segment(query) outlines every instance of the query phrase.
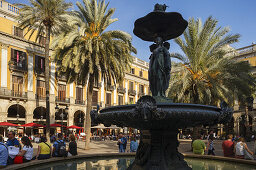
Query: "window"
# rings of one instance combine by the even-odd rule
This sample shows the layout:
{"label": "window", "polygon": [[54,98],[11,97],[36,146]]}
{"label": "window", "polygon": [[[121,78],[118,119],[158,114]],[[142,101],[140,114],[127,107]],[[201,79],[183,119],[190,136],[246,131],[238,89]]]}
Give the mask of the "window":
{"label": "window", "polygon": [[40,56],[35,56],[35,70],[37,74],[41,74],[45,72],[45,58]]}
{"label": "window", "polygon": [[92,104],[93,106],[97,106],[98,102],[98,91],[94,91],[93,89],[92,98]]}
{"label": "window", "polygon": [[76,87],[76,98],[77,102],[81,103],[83,100],[83,88],[81,87]]}
{"label": "window", "polygon": [[13,74],[12,79],[12,92],[13,96],[17,96],[21,97],[22,96],[23,88],[23,77],[15,76]]}
{"label": "window", "polygon": [[139,93],[143,93],[144,95],[144,85],[139,85]]}
{"label": "window", "polygon": [[143,77],[143,73],[142,69],[139,73],[139,76],[142,77]]}
{"label": "window", "polygon": [[37,80],[37,97],[40,98],[45,98],[46,97],[46,93],[45,82],[40,80]]}
{"label": "window", "polygon": [[106,93],[106,106],[111,106],[111,93]]}
{"label": "window", "polygon": [[135,69],[133,68],[131,68],[131,73],[130,71],[131,74],[135,74]]}
{"label": "window", "polygon": [[63,101],[65,101],[66,97],[66,85],[59,84],[58,87],[58,100]]}
{"label": "window", "polygon": [[129,97],[129,102],[130,104],[134,104],[134,98],[133,97]]}
{"label": "window", "polygon": [[123,105],[123,96],[122,95],[118,95],[118,105]]}
{"label": "window", "polygon": [[27,69],[27,57],[26,53],[18,50],[12,49],[11,50],[11,64],[10,66],[14,69],[16,69],[26,71]]}
{"label": "window", "polygon": [[133,91],[133,82],[130,81],[129,84],[129,90],[132,91]]}
{"label": "window", "polygon": [[23,38],[23,30],[21,28],[14,26],[14,35],[19,37]]}

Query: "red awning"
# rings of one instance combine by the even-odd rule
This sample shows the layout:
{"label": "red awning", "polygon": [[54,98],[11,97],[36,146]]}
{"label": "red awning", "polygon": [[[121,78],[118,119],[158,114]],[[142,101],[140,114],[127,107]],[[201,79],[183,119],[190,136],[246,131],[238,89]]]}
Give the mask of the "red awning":
{"label": "red awning", "polygon": [[0,126],[19,126],[21,125],[14,124],[7,122],[0,122]]}
{"label": "red awning", "polygon": [[78,127],[78,126],[73,125],[66,128],[73,129],[82,129],[82,127]]}
{"label": "red awning", "polygon": [[57,124],[50,124],[50,127],[62,127],[60,126],[67,127],[65,125]]}
{"label": "red awning", "polygon": [[28,123],[20,126],[27,127],[45,127],[45,126],[40,124],[34,123]]}

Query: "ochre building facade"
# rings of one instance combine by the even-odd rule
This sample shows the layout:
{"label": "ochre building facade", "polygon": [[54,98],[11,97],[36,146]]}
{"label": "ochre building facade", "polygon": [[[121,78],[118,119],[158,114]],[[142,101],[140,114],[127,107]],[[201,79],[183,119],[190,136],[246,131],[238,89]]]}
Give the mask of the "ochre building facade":
{"label": "ochre building facade", "polygon": [[[35,42],[35,35],[28,41],[28,35],[24,36],[26,31],[22,30],[18,27],[18,23],[16,19],[19,14],[19,9],[13,5],[5,1],[0,0],[0,106],[0,122],[6,121],[14,123],[23,124],[32,122],[45,124],[45,95],[46,97],[44,72],[45,68],[44,59],[44,49],[45,37],[40,37],[39,42]],[[65,78],[57,75],[55,65],[52,61],[49,66],[50,68],[50,113],[51,123],[58,123],[62,122],[68,126],[72,125],[83,126],[86,112],[86,86],[83,87],[75,83],[67,84]],[[141,95],[145,95],[149,93],[148,71],[148,63],[138,58],[134,57],[131,70],[125,74],[124,82],[120,84],[106,84],[101,78],[94,88],[92,102],[93,108],[103,108],[107,106],[135,103]],[[55,109],[57,105],[59,109]]]}

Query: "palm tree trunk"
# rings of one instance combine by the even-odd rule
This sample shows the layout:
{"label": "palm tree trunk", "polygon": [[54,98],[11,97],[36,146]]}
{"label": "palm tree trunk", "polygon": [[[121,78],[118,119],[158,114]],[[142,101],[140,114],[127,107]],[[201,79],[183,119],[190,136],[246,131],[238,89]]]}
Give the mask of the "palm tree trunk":
{"label": "palm tree trunk", "polygon": [[87,90],[87,107],[86,109],[85,130],[86,137],[85,142],[85,148],[83,149],[90,149],[89,145],[90,143],[91,126],[91,119],[90,115],[92,103],[92,99],[93,87],[94,77],[91,75],[90,74],[89,78]]}
{"label": "palm tree trunk", "polygon": [[46,26],[46,34],[45,51],[45,78],[46,94],[46,136],[48,141],[50,141],[50,101],[49,96],[50,98],[49,89],[49,47],[50,39],[50,35],[51,31],[50,33],[51,28],[50,26]]}

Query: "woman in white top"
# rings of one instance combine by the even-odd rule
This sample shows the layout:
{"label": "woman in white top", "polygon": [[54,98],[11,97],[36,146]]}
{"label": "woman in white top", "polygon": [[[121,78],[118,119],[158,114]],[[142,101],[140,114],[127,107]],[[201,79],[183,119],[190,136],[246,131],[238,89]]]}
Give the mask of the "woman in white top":
{"label": "woman in white top", "polygon": [[21,141],[23,144],[24,145],[23,148],[17,156],[23,156],[23,163],[27,162],[31,160],[33,156],[33,147],[30,140],[27,136],[25,136],[21,138]]}
{"label": "woman in white top", "polygon": [[246,150],[249,154],[253,155],[253,152],[249,150],[249,147],[248,149],[246,142],[245,144],[245,139],[242,137],[241,136],[238,140],[238,142],[235,147],[235,152],[236,158],[244,159],[245,153]]}

